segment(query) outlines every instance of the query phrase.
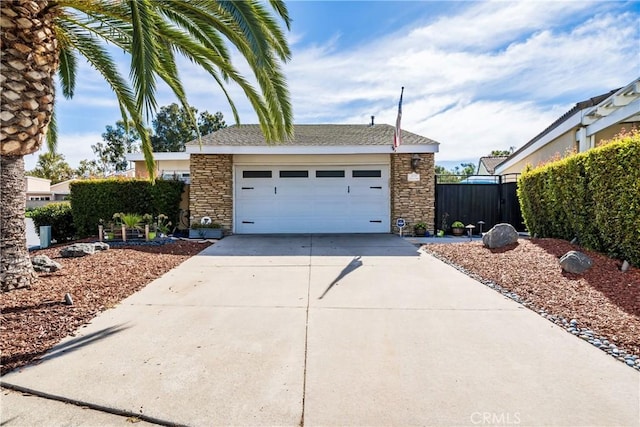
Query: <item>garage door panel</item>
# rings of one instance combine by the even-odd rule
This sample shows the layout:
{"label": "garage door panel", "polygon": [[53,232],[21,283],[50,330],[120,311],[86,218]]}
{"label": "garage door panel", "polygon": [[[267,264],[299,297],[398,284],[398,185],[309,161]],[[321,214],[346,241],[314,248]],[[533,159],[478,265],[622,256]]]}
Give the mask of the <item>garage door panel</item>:
{"label": "garage door panel", "polygon": [[[343,232],[389,232],[389,211],[388,166],[363,166],[351,167],[326,165],[310,167],[288,166],[263,167],[262,171],[245,172],[248,167],[236,166],[235,201],[235,233],[320,233]],[[272,178],[263,178],[268,172]]]}

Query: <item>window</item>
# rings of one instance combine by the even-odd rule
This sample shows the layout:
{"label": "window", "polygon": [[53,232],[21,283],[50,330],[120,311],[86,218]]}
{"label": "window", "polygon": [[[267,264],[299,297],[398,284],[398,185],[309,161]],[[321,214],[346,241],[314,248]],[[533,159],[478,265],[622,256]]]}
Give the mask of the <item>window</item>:
{"label": "window", "polygon": [[319,170],[317,171],[316,172],[316,178],[344,178],[345,176],[345,171],[343,170]]}
{"label": "window", "polygon": [[288,171],[280,171],[279,174],[280,178],[308,178],[310,173],[306,170],[290,170]]}
{"label": "window", "polygon": [[381,170],[355,170],[353,171],[352,172],[352,177],[355,178],[380,178],[381,176]]}
{"label": "window", "polygon": [[272,176],[272,171],[243,171],[243,178],[271,178]]}
{"label": "window", "polygon": [[166,180],[179,180],[184,182],[188,184],[190,183],[190,171],[170,170],[163,170],[161,174],[161,179]]}

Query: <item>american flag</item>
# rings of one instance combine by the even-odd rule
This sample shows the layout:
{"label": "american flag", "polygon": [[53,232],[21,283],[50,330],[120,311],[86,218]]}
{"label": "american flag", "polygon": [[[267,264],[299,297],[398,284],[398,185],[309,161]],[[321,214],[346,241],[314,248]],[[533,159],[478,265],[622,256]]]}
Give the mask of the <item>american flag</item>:
{"label": "american flag", "polygon": [[404,87],[401,87],[401,94],[398,106],[398,112],[394,134],[393,143],[393,147],[394,153],[401,144],[401,125],[402,107],[402,103]]}

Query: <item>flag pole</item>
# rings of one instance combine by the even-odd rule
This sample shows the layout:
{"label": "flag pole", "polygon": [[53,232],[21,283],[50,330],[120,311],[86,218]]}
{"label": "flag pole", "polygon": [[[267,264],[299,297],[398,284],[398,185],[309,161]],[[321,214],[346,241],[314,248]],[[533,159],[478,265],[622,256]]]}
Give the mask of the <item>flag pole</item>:
{"label": "flag pole", "polygon": [[399,102],[398,107],[398,113],[396,122],[396,126],[394,131],[393,146],[393,151],[396,152],[397,148],[401,145],[401,127],[402,105],[403,95],[404,89],[403,85],[401,88],[401,93]]}

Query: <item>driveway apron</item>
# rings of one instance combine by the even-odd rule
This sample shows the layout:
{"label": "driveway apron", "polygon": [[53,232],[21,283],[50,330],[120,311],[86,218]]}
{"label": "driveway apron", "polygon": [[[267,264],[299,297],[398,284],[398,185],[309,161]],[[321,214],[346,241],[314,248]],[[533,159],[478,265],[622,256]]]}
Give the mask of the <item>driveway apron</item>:
{"label": "driveway apron", "polygon": [[394,235],[325,235],[253,236],[237,235],[221,240],[98,317],[50,351],[41,363],[4,375],[3,384],[129,414],[141,414],[160,423],[199,426],[222,425],[357,426],[410,425],[640,425],[640,374],[518,304],[430,256],[418,252],[417,247]]}

